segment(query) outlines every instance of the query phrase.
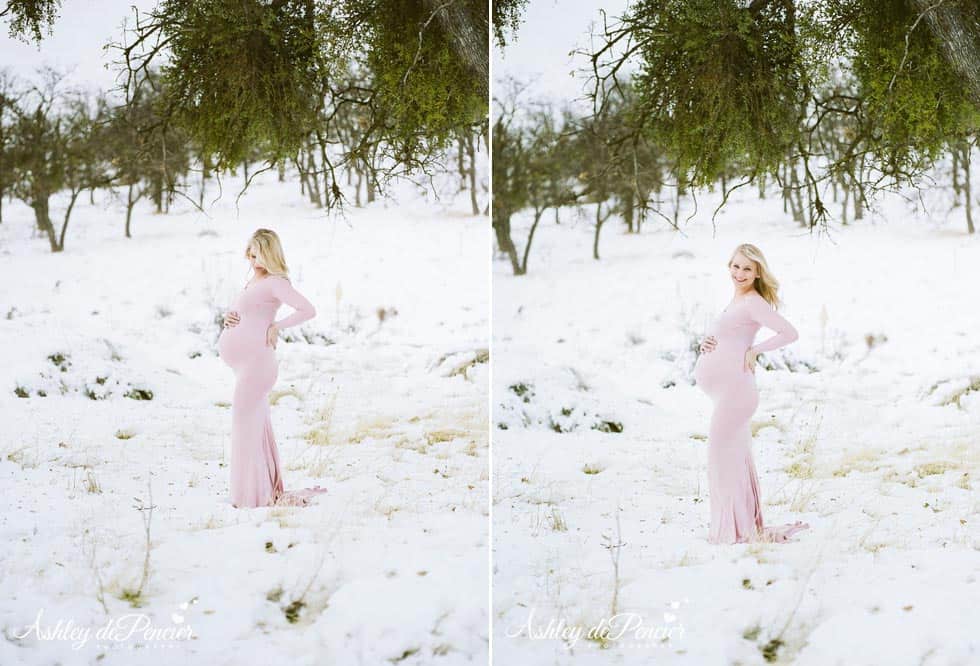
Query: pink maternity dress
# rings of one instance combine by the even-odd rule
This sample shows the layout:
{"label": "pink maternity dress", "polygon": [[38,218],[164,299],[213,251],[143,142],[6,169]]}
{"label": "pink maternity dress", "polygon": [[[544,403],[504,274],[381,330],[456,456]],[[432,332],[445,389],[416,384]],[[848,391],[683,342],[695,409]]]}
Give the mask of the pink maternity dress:
{"label": "pink maternity dress", "polygon": [[285,492],[277,446],[273,433],[268,395],[278,377],[278,363],[274,348],[266,343],[267,331],[283,302],[296,309],[294,313],[274,323],[281,329],[297,325],[314,317],[316,313],[312,304],[292,287],[288,279],[280,276],[269,276],[254,281],[241,292],[230,309],[239,313],[239,324],[222,329],[218,342],[218,349],[221,359],[234,370],[236,379],[232,405],[232,415],[230,475],[230,499],[234,507],[257,507],[275,504],[306,505],[312,495],[327,491],[319,486],[298,491]]}
{"label": "pink maternity dress", "polygon": [[798,332],[788,321],[775,311],[759,293],[754,291],[733,301],[714,322],[708,333],[716,338],[715,350],[700,355],[695,366],[694,375],[696,383],[713,401],[713,409],[708,438],[708,468],[711,518],[708,538],[711,543],[730,543],[756,541],[785,541],[798,531],[810,526],[800,521],[782,526],[764,527],[761,509],[759,486],[751,448],[750,420],[758,405],[758,394],[754,373],[745,369],[745,353],[752,346],[757,331],[763,326],[777,333],[754,347],[757,353],[777,349],[798,339]]}

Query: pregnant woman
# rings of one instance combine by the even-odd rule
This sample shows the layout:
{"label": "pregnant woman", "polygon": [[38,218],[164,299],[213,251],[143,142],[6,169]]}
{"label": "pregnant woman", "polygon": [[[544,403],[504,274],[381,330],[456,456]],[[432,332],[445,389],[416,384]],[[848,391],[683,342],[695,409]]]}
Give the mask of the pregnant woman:
{"label": "pregnant woman", "polygon": [[[734,298],[713,324],[708,336],[702,341],[694,373],[696,383],[713,401],[713,410],[708,438],[708,468],[711,515],[709,541],[713,543],[730,543],[754,541],[785,541],[798,531],[810,526],[799,521],[782,526],[764,527],[761,509],[759,487],[751,447],[750,419],[759,404],[754,372],[758,354],[784,346],[799,338],[796,329],[773,309],[780,303],[777,296],[778,282],[770,271],[762,252],[751,243],[737,246],[729,262],[729,271],[734,287]],[[760,326],[776,331],[775,335],[758,344],[752,345]]]}
{"label": "pregnant woman", "polygon": [[[278,376],[278,363],[275,353],[279,330],[310,320],[316,313],[312,304],[291,286],[278,234],[268,229],[257,229],[249,240],[245,254],[255,274],[242,291],[225,317],[224,326],[218,341],[218,349],[221,359],[234,370],[236,380],[232,404],[230,500],[235,508],[267,506],[273,504],[306,505],[311,496],[327,490],[318,487],[285,493],[277,447],[273,432],[268,396]],[[294,308],[295,312],[280,320],[273,321],[282,302]]]}

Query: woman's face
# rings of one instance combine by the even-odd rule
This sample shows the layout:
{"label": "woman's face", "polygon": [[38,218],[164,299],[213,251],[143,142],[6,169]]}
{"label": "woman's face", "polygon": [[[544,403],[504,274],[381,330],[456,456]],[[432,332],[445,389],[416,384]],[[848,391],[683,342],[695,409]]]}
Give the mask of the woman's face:
{"label": "woman's face", "polygon": [[729,265],[731,278],[736,288],[743,292],[753,288],[755,279],[759,276],[757,264],[740,253],[736,253]]}
{"label": "woman's face", "polygon": [[249,246],[247,253],[247,257],[251,266],[252,266],[253,270],[264,269],[265,268],[262,263],[261,260],[255,250],[254,246]]}

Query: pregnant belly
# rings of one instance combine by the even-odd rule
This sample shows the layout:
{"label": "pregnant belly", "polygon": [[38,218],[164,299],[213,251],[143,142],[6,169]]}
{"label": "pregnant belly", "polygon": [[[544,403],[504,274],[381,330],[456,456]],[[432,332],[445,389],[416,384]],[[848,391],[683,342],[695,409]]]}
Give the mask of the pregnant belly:
{"label": "pregnant belly", "polygon": [[266,335],[267,327],[240,323],[236,326],[228,327],[223,329],[218,341],[218,352],[221,359],[228,365],[235,368],[265,352],[274,353],[273,349],[266,344]]}
{"label": "pregnant belly", "polygon": [[696,384],[709,395],[714,395],[751,377],[751,373],[747,373],[744,369],[744,358],[745,350],[734,349],[730,346],[723,346],[719,344],[713,351],[700,355],[695,365],[694,376]]}

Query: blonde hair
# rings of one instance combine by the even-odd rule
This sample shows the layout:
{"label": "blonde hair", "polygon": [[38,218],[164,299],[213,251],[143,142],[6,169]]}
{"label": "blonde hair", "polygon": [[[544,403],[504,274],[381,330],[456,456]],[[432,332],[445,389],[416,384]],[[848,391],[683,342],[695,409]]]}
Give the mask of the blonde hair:
{"label": "blonde hair", "polygon": [[276,232],[270,229],[260,228],[255,231],[247,243],[244,256],[248,257],[249,249],[253,247],[260,262],[270,276],[278,276],[288,279],[288,268],[285,261],[281,242]]}
{"label": "blonde hair", "polygon": [[753,287],[763,298],[775,308],[780,306],[781,302],[778,296],[779,282],[772,273],[762,252],[757,246],[747,243],[742,243],[735,248],[728,263],[729,267],[736,254],[741,254],[756,263],[758,275],[754,280]]}

